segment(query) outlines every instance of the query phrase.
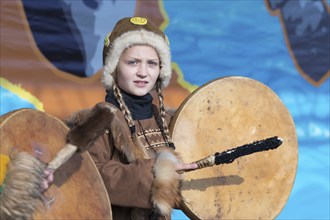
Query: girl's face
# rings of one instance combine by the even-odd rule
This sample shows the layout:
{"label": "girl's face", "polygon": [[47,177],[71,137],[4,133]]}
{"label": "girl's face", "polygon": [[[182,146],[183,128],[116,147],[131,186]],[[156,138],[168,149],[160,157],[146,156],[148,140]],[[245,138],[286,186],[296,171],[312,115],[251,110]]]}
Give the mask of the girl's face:
{"label": "girl's face", "polygon": [[127,48],[122,54],[118,64],[117,73],[117,80],[118,86],[126,92],[133,95],[138,96],[143,96],[150,92],[154,87],[160,73],[160,61],[157,53],[151,46],[138,45]]}

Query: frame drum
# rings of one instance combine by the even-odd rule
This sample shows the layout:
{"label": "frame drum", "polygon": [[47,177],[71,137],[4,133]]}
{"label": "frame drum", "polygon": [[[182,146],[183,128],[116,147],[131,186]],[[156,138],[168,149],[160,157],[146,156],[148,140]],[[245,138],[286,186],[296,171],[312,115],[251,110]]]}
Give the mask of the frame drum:
{"label": "frame drum", "polygon": [[[54,181],[50,188],[44,193],[47,200],[46,206],[40,207],[38,211],[34,214],[34,219],[112,219],[112,214],[110,202],[108,195],[101,177],[88,152],[80,154],[76,153],[54,173]],[[3,115],[0,119],[0,132],[1,136],[0,143],[1,154],[9,155],[14,151],[25,151],[36,156],[45,163],[49,162],[54,158],[56,154],[66,143],[66,135],[69,129],[62,121],[46,113],[37,110],[29,109],[21,109]]]}
{"label": "frame drum", "polygon": [[287,201],[294,183],[297,166],[298,152],[297,140],[294,122],[289,112],[278,96],[269,88],[260,82],[244,77],[225,77],[210,82],[202,86],[189,95],[180,106],[170,124],[170,131],[174,143],[184,162],[189,163],[199,160],[217,152],[221,152],[239,146],[270,137],[277,136],[283,140],[282,146],[274,150],[264,151],[241,157],[228,164],[210,167],[189,172],[183,174],[182,193],[183,200],[181,208],[184,213],[192,219],[273,219],[281,212]]}

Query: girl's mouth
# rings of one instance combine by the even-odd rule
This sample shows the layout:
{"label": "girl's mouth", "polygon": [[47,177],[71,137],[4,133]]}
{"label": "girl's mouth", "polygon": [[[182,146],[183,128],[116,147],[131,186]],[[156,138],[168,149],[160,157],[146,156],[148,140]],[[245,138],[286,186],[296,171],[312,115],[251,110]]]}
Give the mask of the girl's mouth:
{"label": "girl's mouth", "polygon": [[149,83],[147,81],[143,81],[137,80],[139,81],[134,81],[134,84],[138,87],[144,87]]}

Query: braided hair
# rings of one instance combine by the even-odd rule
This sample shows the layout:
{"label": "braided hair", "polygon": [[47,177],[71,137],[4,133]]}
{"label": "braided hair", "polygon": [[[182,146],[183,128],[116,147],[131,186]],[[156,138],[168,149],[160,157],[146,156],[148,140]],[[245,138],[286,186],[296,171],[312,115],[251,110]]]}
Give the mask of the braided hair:
{"label": "braided hair", "polygon": [[[119,104],[120,109],[122,112],[131,132],[132,138],[134,143],[138,146],[142,146],[142,144],[137,135],[136,129],[132,115],[125,102],[120,89],[119,88],[116,81],[114,82],[112,86],[115,98],[116,98]],[[158,125],[160,128],[164,139],[168,147],[170,147],[174,148],[174,145],[170,137],[169,129],[166,120],[166,112],[164,102],[163,91],[161,87],[161,83],[160,79],[158,79],[155,86],[157,94],[158,94],[159,104],[160,113],[159,117],[155,117],[160,119],[158,120],[157,121]]]}
{"label": "braided hair", "polygon": [[119,104],[120,109],[124,115],[124,117],[126,121],[128,124],[132,137],[132,139],[135,145],[140,147],[141,149],[143,146],[137,135],[136,129],[131,112],[130,111],[125,103],[121,92],[116,82],[114,82],[112,87],[114,92],[114,96],[115,96]]}
{"label": "braided hair", "polygon": [[161,81],[158,79],[156,83],[156,91],[158,95],[159,104],[160,114],[161,124],[158,125],[163,129],[161,129],[165,140],[169,148],[170,147],[175,148],[170,136],[169,129],[166,120],[165,115],[166,117],[166,111],[165,109],[163,91],[161,85]]}

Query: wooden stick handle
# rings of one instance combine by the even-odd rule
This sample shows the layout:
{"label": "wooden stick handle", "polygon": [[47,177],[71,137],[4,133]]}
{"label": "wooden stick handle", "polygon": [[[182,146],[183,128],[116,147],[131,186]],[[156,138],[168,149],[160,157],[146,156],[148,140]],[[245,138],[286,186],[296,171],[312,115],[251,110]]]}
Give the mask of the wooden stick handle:
{"label": "wooden stick handle", "polygon": [[200,169],[213,166],[214,164],[215,166],[215,156],[213,155],[209,155],[211,156],[208,156],[204,158],[194,162],[195,163],[199,166],[198,167],[197,169]]}
{"label": "wooden stick handle", "polygon": [[55,171],[57,169],[71,158],[74,153],[76,152],[78,148],[74,145],[67,143],[56,155],[54,159],[50,162],[49,163],[47,168]]}
{"label": "wooden stick handle", "polygon": [[195,170],[204,168],[213,166],[214,164],[215,166],[215,155],[212,155],[208,156],[204,158],[199,160],[192,163],[190,164],[192,164],[196,163],[198,167],[199,168],[194,169],[181,171],[181,173],[188,172]]}

